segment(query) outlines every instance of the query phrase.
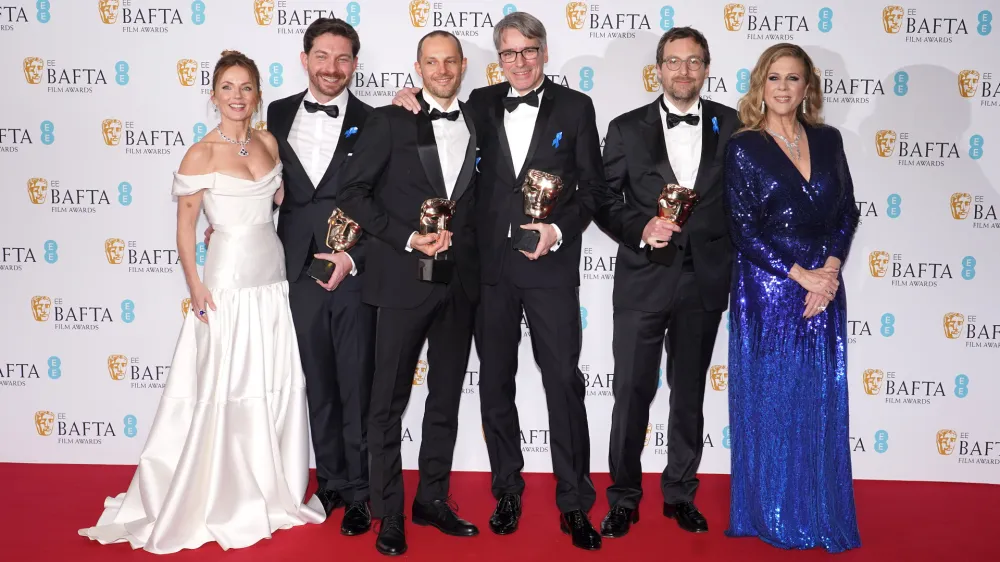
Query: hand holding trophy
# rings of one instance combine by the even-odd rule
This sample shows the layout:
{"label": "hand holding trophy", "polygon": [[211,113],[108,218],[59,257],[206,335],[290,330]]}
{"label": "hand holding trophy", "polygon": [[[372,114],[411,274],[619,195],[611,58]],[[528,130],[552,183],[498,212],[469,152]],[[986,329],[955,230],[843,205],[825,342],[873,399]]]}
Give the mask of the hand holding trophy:
{"label": "hand holding trophy", "polygon": [[[692,189],[675,184],[667,184],[663,188],[658,199],[658,218],[670,221],[680,227],[686,223],[700,198],[699,194]],[[647,245],[647,257],[652,262],[667,266],[672,265],[678,251],[678,246],[672,243],[658,249]]]}
{"label": "hand holding trophy", "polygon": [[[351,219],[338,208],[333,211],[328,220],[328,231],[325,242],[328,248],[335,252],[345,252],[349,250],[356,244],[362,233],[360,225]],[[323,259],[314,258],[307,271],[309,276],[324,284],[329,283],[336,267],[334,263]]]}
{"label": "hand holding trophy", "polygon": [[[561,178],[532,168],[527,173],[522,189],[523,199],[523,208],[525,215],[532,218],[532,224],[537,220],[543,220],[549,217],[564,186]],[[535,252],[541,236],[538,231],[519,228],[513,228],[511,233],[512,241],[512,246],[515,251]]]}
{"label": "hand holding trophy", "polygon": [[[435,233],[442,235],[447,234],[455,211],[456,202],[449,199],[437,198],[425,200],[421,207],[418,229],[420,236]],[[451,259],[447,248],[438,252],[432,257],[422,257],[418,259],[418,280],[437,283],[446,283],[451,280],[455,262]]]}

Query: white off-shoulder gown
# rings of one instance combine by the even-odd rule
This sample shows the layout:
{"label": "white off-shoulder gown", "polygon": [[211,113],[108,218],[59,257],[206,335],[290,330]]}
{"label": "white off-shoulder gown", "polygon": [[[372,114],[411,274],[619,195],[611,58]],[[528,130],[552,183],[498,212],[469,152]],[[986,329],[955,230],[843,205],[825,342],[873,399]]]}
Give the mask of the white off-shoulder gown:
{"label": "white off-shoulder gown", "polygon": [[208,325],[197,320],[198,307],[194,305],[183,322],[165,388],[128,491],[107,499],[96,526],[78,532],[101,543],[129,542],[133,548],[161,554],[196,548],[214,540],[224,549],[247,547],[272,536],[273,531],[325,520],[325,512],[315,496],[303,501],[309,478],[310,439],[305,382],[289,305],[283,249],[272,222],[272,198],[281,183],[281,163],[256,182],[222,174],[188,175],[174,174],[172,194],[187,195],[203,190],[203,205],[214,230],[206,258],[203,281],[211,293],[217,310],[206,310]]}

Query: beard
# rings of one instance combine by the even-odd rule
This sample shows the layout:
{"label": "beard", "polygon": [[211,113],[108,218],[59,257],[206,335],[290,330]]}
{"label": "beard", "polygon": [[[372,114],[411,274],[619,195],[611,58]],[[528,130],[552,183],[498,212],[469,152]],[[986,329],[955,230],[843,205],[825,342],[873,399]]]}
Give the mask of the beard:
{"label": "beard", "polygon": [[672,98],[681,101],[691,101],[698,97],[700,88],[693,82],[684,84],[672,83],[668,86],[665,86],[666,93]]}
{"label": "beard", "polygon": [[[328,96],[335,97],[341,93],[347,86],[346,75],[340,72],[335,72],[328,74],[314,74],[310,75],[310,81],[316,89]],[[327,82],[324,77],[332,78],[336,82]]]}
{"label": "beard", "polygon": [[424,85],[430,93],[440,98],[449,98],[455,95],[459,87],[458,82],[452,82],[447,85],[441,85],[433,80],[429,80]]}

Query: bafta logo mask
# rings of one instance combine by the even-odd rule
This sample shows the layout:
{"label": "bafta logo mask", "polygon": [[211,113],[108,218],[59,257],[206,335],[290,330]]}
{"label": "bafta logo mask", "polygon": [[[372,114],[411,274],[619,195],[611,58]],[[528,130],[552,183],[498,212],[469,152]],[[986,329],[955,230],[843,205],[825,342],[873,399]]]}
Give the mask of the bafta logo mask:
{"label": "bafta logo mask", "polygon": [[652,426],[651,424],[647,424],[647,426],[644,439],[644,447],[649,445],[650,440],[651,438],[652,430]]}
{"label": "bafta logo mask", "polygon": [[489,85],[494,85],[505,81],[505,78],[503,74],[502,67],[497,62],[492,62],[487,65],[486,72],[487,81]]}
{"label": "bafta logo mask", "polygon": [[41,84],[42,72],[44,66],[44,62],[41,58],[35,57],[28,57],[23,60],[23,70],[26,81],[30,84]]}
{"label": "bafta logo mask", "polygon": [[34,418],[37,433],[41,436],[48,436],[52,435],[55,418],[54,413],[50,411],[36,411]]}
{"label": "bafta logo mask", "polygon": [[951,194],[950,201],[951,214],[955,220],[965,220],[969,214],[972,201],[972,196],[968,193],[963,193],[962,192]]}
{"label": "bafta logo mask", "polygon": [[197,61],[190,59],[182,59],[177,62],[177,68],[176,66],[178,80],[182,86],[193,86],[196,80],[198,69],[198,65]]}
{"label": "bafta logo mask", "polygon": [[39,322],[43,322],[49,319],[52,302],[48,296],[34,296],[31,300],[31,306],[34,319]]}
{"label": "bafta logo mask", "polygon": [[864,391],[869,395],[877,395],[880,393],[884,376],[884,371],[877,369],[866,369],[863,373],[863,377]]}
{"label": "bafta logo mask", "polygon": [[945,334],[948,339],[958,339],[961,335],[961,330],[965,322],[965,318],[963,314],[954,312],[949,312],[944,315],[943,322],[943,326]]}
{"label": "bafta logo mask", "polygon": [[522,188],[523,194],[523,210],[526,215],[535,219],[545,219],[550,215],[563,188],[563,183],[561,178],[541,171],[532,169],[528,171]]}
{"label": "bafta logo mask", "polygon": [[656,65],[645,65],[642,70],[642,78],[645,91],[652,93],[659,90],[660,86],[656,71]]}
{"label": "bafta logo mask", "polygon": [[889,130],[881,130],[876,133],[876,146],[878,154],[881,157],[886,158],[892,155],[897,136],[895,131]]}
{"label": "bafta logo mask", "polygon": [[362,229],[359,224],[351,219],[338,208],[333,212],[328,220],[328,231],[326,241],[328,247],[337,252],[344,252],[350,249],[356,244],[362,233]]}
{"label": "bafta logo mask", "polygon": [[109,355],[107,359],[107,364],[109,375],[113,380],[117,381],[124,380],[128,363],[128,359],[125,355],[115,354],[113,355]]}
{"label": "bafta logo mask", "polygon": [[709,377],[713,390],[718,391],[725,391],[728,387],[728,369],[726,365],[714,365],[710,367]]}
{"label": "bafta logo mask", "polygon": [[106,119],[102,121],[102,132],[105,144],[108,146],[117,146],[121,140],[122,128],[122,122],[117,119]]}
{"label": "bafta logo mask", "polygon": [[420,359],[417,363],[414,374],[412,385],[423,385],[426,379],[428,368],[428,363],[424,360]]}
{"label": "bafta logo mask", "polygon": [[981,76],[979,72],[974,70],[961,70],[958,76],[958,84],[960,96],[967,98],[971,98],[975,96],[977,87]]}
{"label": "bafta logo mask", "polygon": [[187,316],[191,309],[191,300],[189,296],[181,300],[181,306],[182,318]]}
{"label": "bafta logo mask", "polygon": [[254,0],[254,13],[256,21],[259,26],[267,26],[272,23],[275,4],[274,0]]}
{"label": "bafta logo mask", "polygon": [[42,178],[30,178],[27,183],[27,188],[30,200],[34,204],[40,204],[45,203],[47,197],[48,183],[46,179]]}
{"label": "bafta logo mask", "polygon": [[99,12],[101,19],[104,24],[114,24],[117,20],[120,4],[120,0],[99,0],[98,3]]}
{"label": "bafta logo mask", "polygon": [[869,265],[870,273],[873,277],[880,278],[884,277],[887,273],[890,260],[890,256],[888,252],[876,250],[871,252],[869,255]]}
{"label": "bafta logo mask", "polygon": [[434,198],[427,200],[422,204],[419,221],[419,233],[422,235],[439,232],[449,229],[451,219],[455,209],[456,202],[448,199]]}
{"label": "bafta logo mask", "polygon": [[949,429],[938,430],[936,437],[936,441],[938,453],[941,455],[949,455],[953,454],[955,448],[955,444],[958,436],[956,431]]}
{"label": "bafta logo mask", "polygon": [[105,240],[105,252],[108,263],[114,265],[121,264],[124,256],[125,243],[122,239],[114,238],[110,238]]}
{"label": "bafta logo mask", "polygon": [[727,30],[732,31],[737,31],[741,29],[746,10],[744,4],[733,3],[725,4],[724,11],[724,20]]}
{"label": "bafta logo mask", "polygon": [[570,2],[566,4],[565,11],[568,27],[574,30],[584,29],[587,10],[587,6],[586,2]]}
{"label": "bafta logo mask", "polygon": [[679,226],[683,226],[689,218],[695,206],[700,199],[700,195],[692,189],[680,186],[676,184],[668,184],[664,186],[658,199],[658,217],[674,222]]}
{"label": "bafta logo mask", "polygon": [[896,5],[891,5],[883,8],[882,15],[882,21],[885,32],[892,34],[898,33],[901,29],[904,16],[904,11],[903,7]]}
{"label": "bafta logo mask", "polygon": [[428,23],[430,11],[430,2],[427,0],[411,0],[409,4],[409,14],[412,27],[425,27]]}

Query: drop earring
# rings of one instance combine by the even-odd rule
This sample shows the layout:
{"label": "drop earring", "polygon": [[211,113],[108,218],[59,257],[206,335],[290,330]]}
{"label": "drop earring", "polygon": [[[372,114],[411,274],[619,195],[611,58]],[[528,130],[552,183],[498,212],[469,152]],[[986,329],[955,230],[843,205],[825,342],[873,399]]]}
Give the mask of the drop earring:
{"label": "drop earring", "polygon": [[764,101],[762,99],[761,106],[761,113],[765,113],[766,109],[766,106]]}

